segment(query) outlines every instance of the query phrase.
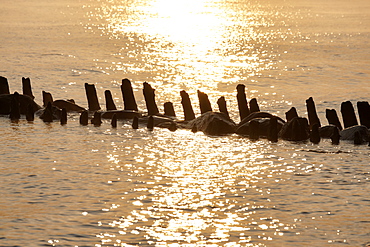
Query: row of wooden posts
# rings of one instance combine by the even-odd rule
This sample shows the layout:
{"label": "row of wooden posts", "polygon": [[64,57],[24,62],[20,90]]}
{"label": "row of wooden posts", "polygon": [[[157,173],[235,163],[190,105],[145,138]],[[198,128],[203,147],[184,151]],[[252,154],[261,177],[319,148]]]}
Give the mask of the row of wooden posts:
{"label": "row of wooden posts", "polygon": [[[337,126],[339,130],[353,126],[358,125],[358,123],[354,108],[350,101],[342,102],[340,109],[343,121],[343,127],[335,109],[326,109],[326,116],[328,123]],[[237,92],[237,98],[240,121],[251,113],[260,111],[257,101],[254,97],[248,103],[245,91],[245,85],[240,84],[236,86]],[[131,83],[129,79],[122,79],[121,89],[124,105],[124,111],[138,112],[138,107],[134,95]],[[92,122],[96,120],[96,124],[100,123],[99,117],[101,109],[97,95],[96,89],[94,84],[85,83],[85,88],[88,104],[88,110],[95,113]],[[143,93],[146,104],[147,112],[148,116],[160,115],[155,99],[155,91],[149,83],[144,82],[143,87]],[[356,103],[359,116],[360,124],[370,128],[370,104],[366,101],[360,101]],[[184,116],[184,121],[189,121],[195,119],[195,115],[188,93],[183,90],[180,93]],[[315,124],[322,126],[318,117],[313,99],[310,97],[306,102],[309,123],[311,128]],[[207,95],[198,90],[198,97],[201,114],[213,110]],[[117,111],[110,90],[105,90],[106,108],[107,111]],[[22,84],[23,94],[29,96],[34,99],[32,91],[31,83],[29,78],[22,78]],[[8,82],[6,78],[0,76],[0,94],[10,94]],[[172,102],[166,102],[164,105],[164,116],[176,117]],[[220,111],[229,116],[226,105],[226,101],[224,97],[220,97],[217,102]],[[49,102],[52,103],[53,99],[51,94],[43,91],[43,105],[47,108]],[[286,114],[286,120],[289,121],[298,115],[296,110],[293,106]],[[83,112],[81,115],[81,124],[87,124],[88,112]],[[63,109],[61,122],[66,124],[66,110]],[[111,114],[113,119],[112,126],[117,117]]]}

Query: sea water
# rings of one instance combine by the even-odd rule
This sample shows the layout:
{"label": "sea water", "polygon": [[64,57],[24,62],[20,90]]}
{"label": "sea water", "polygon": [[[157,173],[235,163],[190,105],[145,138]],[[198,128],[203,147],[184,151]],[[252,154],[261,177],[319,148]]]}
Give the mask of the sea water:
{"label": "sea water", "polygon": [[[46,124],[37,118],[32,124],[22,119],[16,124],[4,116],[0,117],[1,140],[0,153],[0,246],[368,246],[370,241],[369,146],[343,141],[335,147],[326,139],[316,145],[306,142],[272,142],[262,139],[255,141],[235,135],[216,137],[184,130],[171,131],[157,128],[150,132],[143,126],[137,130],[131,129],[131,121],[120,121],[115,130],[106,119],[100,127],[80,126],[77,114],[70,114],[66,126],[55,122]],[[218,98],[224,95],[231,116],[235,122],[239,122],[236,98],[236,85],[245,84],[248,99],[257,98],[261,109],[281,117],[294,105],[301,116],[306,116],[305,100],[313,96],[322,125],[326,125],[325,109],[336,109],[340,115],[340,102],[349,100],[353,102],[369,100],[370,3],[364,0],[344,1],[293,1],[287,0],[251,1],[190,0],[184,1],[152,0],[68,0],[48,1],[2,0],[0,7],[0,75],[8,78],[11,92],[21,91],[21,77],[30,77],[36,102],[42,103],[41,90],[51,92],[55,99],[74,99],[80,106],[87,107],[83,83],[95,83],[101,105],[104,110],[104,90],[111,90],[118,109],[123,108],[120,86],[123,77],[131,80],[139,108],[145,111],[145,102],[142,94],[143,82],[148,82],[155,88],[156,100],[161,113],[165,102],[173,102],[178,118],[183,119],[180,91],[185,90],[189,93],[196,115],[200,114],[196,90],[207,93],[214,109]]]}

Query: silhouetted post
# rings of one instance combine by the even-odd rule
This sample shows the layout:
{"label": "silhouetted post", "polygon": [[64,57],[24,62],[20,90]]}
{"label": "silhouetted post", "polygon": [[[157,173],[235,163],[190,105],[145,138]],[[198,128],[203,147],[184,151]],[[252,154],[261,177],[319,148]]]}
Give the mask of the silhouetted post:
{"label": "silhouetted post", "polygon": [[116,128],[117,126],[117,115],[114,113],[111,120],[111,124],[112,128]]}
{"label": "silhouetted post", "polygon": [[344,128],[347,128],[353,126],[358,125],[357,119],[355,113],[352,103],[350,101],[346,101],[341,103],[341,112],[343,120]]}
{"label": "silhouetted post", "polygon": [[168,102],[164,103],[164,115],[168,116],[172,116],[174,117],[176,116],[172,102]]}
{"label": "silhouetted post", "polygon": [[10,113],[9,118],[13,121],[19,120],[20,118],[20,109],[19,96],[18,92],[15,92],[13,95],[12,99],[11,97]]}
{"label": "silhouetted post", "polygon": [[252,98],[249,103],[250,109],[250,113],[256,112],[260,112],[260,109],[256,98]]}
{"label": "silhouetted post", "polygon": [[132,87],[130,80],[126,79],[123,79],[122,82],[121,86],[121,90],[123,98],[124,104],[124,110],[131,110],[138,111],[138,109],[134,95]]}
{"label": "silhouetted post", "polygon": [[241,84],[238,84],[236,88],[237,90],[237,96],[238,106],[240,118],[241,121],[250,114],[246,97],[245,90],[245,85]]}
{"label": "silhouetted post", "polygon": [[150,115],[148,119],[147,125],[147,129],[150,131],[152,131],[154,128],[154,119],[152,115]]}
{"label": "silhouetted post", "polygon": [[202,92],[198,90],[197,91],[197,92],[199,103],[201,114],[206,113],[204,112],[212,111],[212,108],[207,94]]}
{"label": "silhouetted post", "polygon": [[96,127],[102,126],[101,125],[102,121],[101,120],[101,113],[97,111],[93,113],[95,114],[94,115],[92,119],[91,118],[91,123]]}
{"label": "silhouetted post", "polygon": [[113,100],[113,98],[110,90],[105,90],[105,96],[106,104],[106,108],[108,111],[111,110],[117,110],[117,109]]}
{"label": "silhouetted post", "polygon": [[33,108],[31,104],[30,103],[27,107],[26,116],[26,120],[30,122],[34,121],[34,112]]}
{"label": "silhouetted post", "polygon": [[330,137],[331,140],[333,145],[338,145],[340,141],[340,133],[338,127],[337,127],[333,129],[333,132],[331,136]]}
{"label": "silhouetted post", "polygon": [[226,101],[224,96],[221,96],[217,101],[218,107],[220,112],[221,112],[225,114],[229,117],[229,114],[227,108]]}
{"label": "silhouetted post", "polygon": [[134,116],[132,124],[132,128],[134,129],[138,129],[138,117],[136,116]]}
{"label": "silhouetted post", "polygon": [[43,115],[43,121],[46,122],[53,122],[53,116],[52,107],[52,103],[50,102],[48,102],[46,108],[45,107],[42,117]]}
{"label": "silhouetted post", "polygon": [[285,113],[287,122],[291,121],[294,118],[298,117],[298,115],[295,107],[291,107],[290,110]]}
{"label": "silhouetted post", "polygon": [[60,121],[61,125],[63,125],[67,124],[67,113],[66,108],[62,108],[61,114],[61,118]]}
{"label": "silhouetted post", "polygon": [[337,113],[335,109],[326,109],[326,117],[328,121],[328,123],[333,125],[337,126],[339,130],[342,130],[343,129],[339,119]]}
{"label": "silhouetted post", "polygon": [[274,117],[270,118],[268,129],[268,140],[272,142],[277,142],[278,140],[278,126],[277,117],[273,116]]}
{"label": "silhouetted post", "polygon": [[310,140],[312,143],[317,144],[319,143],[321,138],[320,139],[319,128],[320,127],[318,123],[314,123],[316,124],[313,124],[312,129],[310,133]]}
{"label": "silhouetted post", "polygon": [[256,120],[252,120],[251,122],[250,120],[249,127],[249,133],[250,131],[249,135],[250,139],[254,140],[258,140],[260,135],[259,133],[260,123]]}
{"label": "silhouetted post", "polygon": [[321,125],[320,121],[317,114],[315,104],[312,97],[310,97],[310,98],[306,100],[306,105],[308,116],[309,123],[310,127],[311,130],[314,124],[318,124],[318,127],[322,126]]}
{"label": "silhouetted post", "polygon": [[88,111],[84,110],[86,111],[81,112],[80,117],[80,124],[85,126],[88,125]]}
{"label": "silhouetted post", "polygon": [[30,78],[26,78],[22,77],[22,81],[23,95],[27,95],[31,97],[33,99],[35,98],[32,92],[32,90]]}
{"label": "silhouetted post", "polygon": [[91,84],[85,83],[85,90],[87,98],[88,103],[88,107],[89,111],[96,111],[101,109],[100,106],[97,95],[96,89],[94,84]]}
{"label": "silhouetted post", "polygon": [[183,107],[184,115],[184,117],[185,121],[189,121],[195,119],[195,116],[191,103],[188,93],[186,91],[182,90],[180,93],[181,99],[182,97],[181,103]]}
{"label": "silhouetted post", "polygon": [[0,94],[10,94],[9,86],[7,78],[0,76]]}
{"label": "silhouetted post", "polygon": [[43,91],[42,90],[43,102],[43,106],[46,107],[47,107],[47,106],[49,102],[52,103],[53,103],[53,98],[51,94],[51,93]]}
{"label": "silhouetted post", "polygon": [[359,115],[361,125],[363,125],[367,127],[368,128],[370,128],[370,106],[368,102],[366,101],[361,101],[357,102],[357,107]]}
{"label": "silhouetted post", "polygon": [[143,92],[146,104],[146,106],[148,111],[148,115],[155,115],[159,114],[159,111],[155,101],[155,89],[153,89],[149,83],[145,82],[144,81],[144,85]]}

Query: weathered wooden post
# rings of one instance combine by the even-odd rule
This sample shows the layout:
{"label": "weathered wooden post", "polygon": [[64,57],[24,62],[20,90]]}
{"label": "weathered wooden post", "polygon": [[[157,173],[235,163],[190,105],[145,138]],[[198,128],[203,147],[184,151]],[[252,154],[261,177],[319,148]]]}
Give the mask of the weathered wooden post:
{"label": "weathered wooden post", "polygon": [[367,127],[368,128],[370,128],[370,106],[368,102],[366,101],[361,101],[357,102],[357,107],[360,120],[361,125],[363,125]]}
{"label": "weathered wooden post", "polygon": [[341,113],[342,115],[344,128],[347,128],[353,126],[358,125],[357,119],[355,113],[352,103],[350,101],[346,101],[341,103]]}
{"label": "weathered wooden post", "polygon": [[258,140],[260,136],[260,122],[259,124],[258,120],[251,120],[249,126],[250,130],[249,137],[251,140]]}
{"label": "weathered wooden post", "polygon": [[225,114],[229,117],[229,114],[227,108],[226,101],[224,96],[222,96],[217,100],[218,108],[219,106],[219,111]]}
{"label": "weathered wooden post", "polygon": [[53,116],[52,107],[52,103],[50,102],[48,102],[46,108],[45,108],[43,113],[42,116],[43,118],[41,119],[45,122],[50,123],[48,122],[53,122]]}
{"label": "weathered wooden post", "polygon": [[318,123],[314,123],[310,132],[310,141],[315,144],[318,144],[320,141],[319,127],[320,127]]}
{"label": "weathered wooden post", "polygon": [[61,118],[60,121],[61,125],[63,125],[67,124],[67,112],[66,108],[62,108],[61,114]]}
{"label": "weathered wooden post", "polygon": [[138,129],[138,117],[136,116],[134,116],[132,124],[132,128],[134,129]]}
{"label": "weathered wooden post", "polygon": [[43,106],[46,107],[47,107],[47,106],[50,101],[51,105],[53,103],[53,99],[52,94],[48,92],[42,91],[43,102]]}
{"label": "weathered wooden post", "polygon": [[285,113],[287,122],[291,121],[294,118],[298,117],[298,114],[295,107],[292,107]]}
{"label": "weathered wooden post", "polygon": [[315,104],[312,97],[310,97],[310,98],[306,100],[306,106],[308,115],[309,125],[311,130],[314,124],[318,124],[318,127],[322,126],[321,125],[320,121],[317,114]]}
{"label": "weathered wooden post", "polygon": [[89,119],[88,115],[88,111],[84,110],[86,111],[81,112],[79,121],[81,125],[85,125],[84,126],[88,125],[88,117]]}
{"label": "weathered wooden post", "polygon": [[326,117],[328,121],[328,123],[333,125],[337,126],[339,130],[342,130],[343,129],[339,119],[337,113],[335,109],[326,109]]}
{"label": "weathered wooden post", "polygon": [[19,96],[18,92],[16,92],[12,95],[14,96],[11,98],[10,110],[10,114],[9,117],[12,121],[16,121],[20,119],[20,109]]}
{"label": "weathered wooden post", "polygon": [[188,93],[186,91],[182,90],[180,93],[181,99],[182,97],[181,103],[183,107],[184,115],[184,117],[185,121],[189,121],[195,119],[195,116],[191,103]]}
{"label": "weathered wooden post", "polygon": [[106,109],[107,111],[112,110],[117,110],[117,109],[113,100],[113,98],[110,90],[105,90],[104,94],[105,94],[106,105]]}
{"label": "weathered wooden post", "polygon": [[176,116],[172,102],[165,102],[164,105],[164,115],[169,116],[176,117]]}
{"label": "weathered wooden post", "polygon": [[248,103],[246,98],[245,89],[245,85],[241,84],[238,84],[236,88],[237,90],[237,97],[238,105],[240,120],[241,121],[250,114],[249,108],[248,107]]}
{"label": "weathered wooden post", "polygon": [[199,103],[201,114],[206,113],[204,112],[212,111],[212,108],[207,94],[202,92],[198,90],[197,91],[197,92]]}
{"label": "weathered wooden post", "polygon": [[153,115],[150,115],[148,119],[147,125],[147,129],[150,131],[153,131],[154,127],[154,120]]}
{"label": "weathered wooden post", "polygon": [[96,127],[97,127],[101,126],[102,122],[101,117],[101,112],[97,111],[95,111],[92,119],[91,120],[91,124],[92,124]]}
{"label": "weathered wooden post", "polygon": [[250,109],[250,113],[256,112],[260,112],[260,109],[256,98],[252,98],[249,103]]}
{"label": "weathered wooden post", "polygon": [[117,128],[117,115],[114,113],[111,120],[111,124],[112,128]]}
{"label": "weathered wooden post", "polygon": [[26,116],[26,120],[30,122],[34,121],[34,110],[31,104],[30,103],[27,107]]}
{"label": "weathered wooden post", "polygon": [[126,79],[124,79],[122,80],[121,89],[124,105],[124,110],[131,110],[138,111],[138,109],[134,95],[132,87],[130,80]]}
{"label": "weathered wooden post", "polygon": [[0,94],[10,94],[9,86],[8,81],[6,77],[0,76]]}
{"label": "weathered wooden post", "polygon": [[270,118],[268,129],[268,140],[272,142],[277,142],[278,140],[278,121],[277,117],[273,116],[274,117]]}
{"label": "weathered wooden post", "polygon": [[146,104],[147,109],[148,111],[148,115],[155,115],[159,114],[159,111],[155,101],[155,89],[153,89],[149,83],[145,82],[144,81],[143,87],[144,85],[143,92]]}
{"label": "weathered wooden post", "polygon": [[32,92],[32,90],[30,78],[26,78],[22,77],[22,81],[23,95],[27,95],[31,97],[33,99],[35,98]]}
{"label": "weathered wooden post", "polygon": [[89,111],[96,111],[101,109],[100,106],[97,95],[96,89],[94,84],[91,84],[85,83],[85,90],[88,102],[88,107]]}

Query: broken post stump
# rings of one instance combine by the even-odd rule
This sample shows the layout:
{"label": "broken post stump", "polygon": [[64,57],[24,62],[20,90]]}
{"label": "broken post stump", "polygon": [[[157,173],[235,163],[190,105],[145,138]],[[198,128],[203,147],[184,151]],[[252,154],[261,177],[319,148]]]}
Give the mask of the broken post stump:
{"label": "broken post stump", "polygon": [[117,128],[117,115],[115,114],[114,113],[111,120],[111,124],[112,128]]}
{"label": "broken post stump", "polygon": [[249,103],[250,111],[250,113],[256,112],[260,112],[259,106],[256,98],[252,98]]}
{"label": "broken post stump", "polygon": [[248,107],[248,103],[246,98],[245,89],[245,85],[241,84],[238,84],[236,88],[237,90],[237,94],[238,108],[239,112],[240,120],[241,121],[250,114],[249,108]]}
{"label": "broken post stump", "polygon": [[287,122],[291,121],[294,118],[298,117],[298,115],[295,107],[292,107],[285,113]]}
{"label": "broken post stump", "polygon": [[88,125],[88,111],[84,110],[86,111],[81,112],[80,119],[79,118],[80,124],[85,126]]}
{"label": "broken post stump", "polygon": [[201,114],[208,112],[208,111],[212,111],[212,108],[207,94],[202,92],[198,90],[197,91],[197,92],[199,103]]}
{"label": "broken post stump", "polygon": [[358,102],[357,103],[357,107],[360,120],[360,124],[365,126],[368,128],[370,128],[370,106],[368,102],[366,101],[360,101]]}
{"label": "broken post stump", "polygon": [[139,123],[138,119],[139,120],[137,116],[136,115],[133,119],[132,126],[133,129],[138,129],[138,124],[139,126],[138,121]]}
{"label": "broken post stump", "polygon": [[337,126],[338,129],[341,130],[343,129],[339,119],[337,113],[335,109],[326,109],[326,117],[328,121],[328,123],[333,125]]}
{"label": "broken post stump", "polygon": [[16,91],[14,94],[14,97],[12,97],[10,107],[10,113],[9,117],[12,121],[16,121],[20,119],[20,110],[19,95]]}
{"label": "broken post stump", "polygon": [[9,86],[8,81],[6,77],[0,76],[0,94],[10,94]]}
{"label": "broken post stump", "polygon": [[182,90],[180,93],[181,99],[182,97],[181,103],[183,107],[184,115],[184,117],[185,121],[189,121],[195,119],[195,116],[191,103],[188,93],[186,91]]}
{"label": "broken post stump", "polygon": [[34,112],[33,108],[31,104],[30,103],[27,107],[26,116],[26,120],[30,122],[34,121]]}
{"label": "broken post stump", "polygon": [[60,121],[61,125],[63,125],[67,124],[67,112],[66,108],[62,108]]}
{"label": "broken post stump", "polygon": [[123,100],[124,106],[124,110],[131,110],[138,111],[138,109],[134,95],[132,87],[130,80],[126,79],[124,79],[122,80],[121,89]]}
{"label": "broken post stump", "polygon": [[101,126],[102,122],[101,117],[101,113],[97,111],[95,111],[92,119],[91,120],[91,124],[92,124],[96,127],[97,127]]}
{"label": "broken post stump", "polygon": [[32,92],[32,90],[30,78],[26,78],[22,77],[22,83],[23,95],[27,95],[31,97],[33,99],[35,98]]}
{"label": "broken post stump", "polygon": [[105,95],[106,105],[106,109],[107,111],[112,110],[117,110],[117,109],[113,100],[113,98],[110,90],[105,90]]}
{"label": "broken post stump", "polygon": [[53,98],[51,94],[51,93],[43,91],[42,92],[43,102],[43,106],[46,107],[47,107],[47,106],[50,101],[51,105],[53,102]]}
{"label": "broken post stump", "polygon": [[155,89],[153,89],[149,83],[145,82],[144,81],[143,88],[143,92],[145,100],[148,113],[148,115],[155,115],[159,114],[159,111],[155,101]]}
{"label": "broken post stump", "polygon": [[164,115],[169,116],[176,117],[176,116],[172,102],[167,102],[165,103],[164,104]]}
{"label": "broken post stump", "polygon": [[101,109],[100,106],[97,95],[96,89],[94,84],[91,84],[85,83],[85,90],[87,98],[88,103],[88,107],[89,111],[96,111]]}
{"label": "broken post stump", "polygon": [[353,126],[358,125],[357,119],[355,113],[352,103],[350,101],[346,101],[341,103],[341,113],[342,115],[344,128],[347,128]]}
{"label": "broken post stump", "polygon": [[222,96],[217,100],[218,108],[219,106],[219,111],[226,114],[229,118],[229,114],[227,108],[226,101],[224,96]]}
{"label": "broken post stump", "polygon": [[308,115],[309,125],[311,130],[314,124],[318,124],[318,125],[320,128],[321,124],[317,114],[315,104],[312,97],[310,97],[310,98],[306,100],[306,106]]}

